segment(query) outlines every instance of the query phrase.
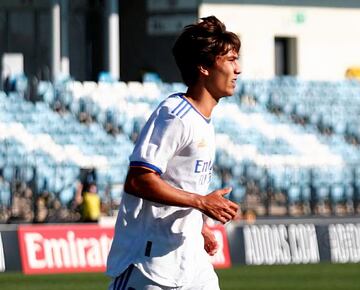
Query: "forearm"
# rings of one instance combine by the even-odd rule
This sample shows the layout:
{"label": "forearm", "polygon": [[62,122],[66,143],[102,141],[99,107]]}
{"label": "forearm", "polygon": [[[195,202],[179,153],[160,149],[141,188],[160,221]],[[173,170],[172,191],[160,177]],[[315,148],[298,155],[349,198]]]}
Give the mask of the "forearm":
{"label": "forearm", "polygon": [[170,185],[161,179],[160,176],[155,173],[146,170],[142,170],[130,168],[125,184],[125,191],[128,193],[144,199],[159,203],[166,205],[176,206],[183,207],[190,207],[195,208],[201,210],[202,206],[201,196],[193,193],[178,189]]}
{"label": "forearm", "polygon": [[204,196],[178,189],[165,182],[158,174],[147,169],[139,167],[130,167],[125,183],[124,189],[129,194],[151,201],[166,205],[184,207],[190,207],[199,210],[209,217],[219,221],[225,223],[232,219],[235,216],[238,206],[225,198],[223,196],[231,191],[231,188],[222,189],[216,190]]}

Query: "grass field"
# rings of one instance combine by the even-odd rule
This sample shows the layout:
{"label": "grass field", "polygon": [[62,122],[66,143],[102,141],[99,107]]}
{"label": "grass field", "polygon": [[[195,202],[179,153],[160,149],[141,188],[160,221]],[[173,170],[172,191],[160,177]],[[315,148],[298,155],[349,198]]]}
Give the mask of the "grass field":
{"label": "grass field", "polygon": [[[280,290],[284,289],[295,290],[305,289],[314,290],[347,290],[360,289],[360,264],[317,264],[313,265],[268,266],[242,266],[224,270],[218,270],[222,290],[228,290],[232,289],[236,290],[247,289],[255,290],[266,289]],[[95,290],[106,289],[109,280],[104,274],[100,273],[65,274],[59,275],[38,275],[28,276],[18,273],[0,273],[0,290],[88,290]]]}

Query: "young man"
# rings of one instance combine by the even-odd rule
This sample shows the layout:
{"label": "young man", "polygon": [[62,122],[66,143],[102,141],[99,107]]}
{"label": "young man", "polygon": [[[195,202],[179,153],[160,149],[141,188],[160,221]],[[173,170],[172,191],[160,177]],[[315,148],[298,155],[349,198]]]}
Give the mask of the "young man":
{"label": "young man", "polygon": [[230,188],[207,192],[211,177],[215,153],[214,130],[210,119],[212,110],[222,97],[233,95],[237,78],[241,71],[238,60],[240,41],[236,34],[226,31],[225,25],[213,16],[203,19],[200,23],[187,26],[177,40],[173,48],[173,54],[184,81],[188,88],[187,92],[171,95],[157,107],[142,130],[130,159],[130,166],[125,183],[124,191],[116,225],[115,236],[109,256],[107,273],[114,279],[108,288],[112,290],[127,289],[194,289],[219,290],[218,280],[208,256],[216,253],[217,245],[214,235],[204,225],[204,216],[225,223],[233,219],[239,206],[223,197],[232,190]]}

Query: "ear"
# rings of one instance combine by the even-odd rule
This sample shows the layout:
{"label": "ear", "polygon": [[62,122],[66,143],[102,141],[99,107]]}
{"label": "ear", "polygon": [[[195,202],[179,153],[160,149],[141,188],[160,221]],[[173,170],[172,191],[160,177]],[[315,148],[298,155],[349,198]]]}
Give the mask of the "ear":
{"label": "ear", "polygon": [[209,75],[209,71],[208,68],[204,67],[206,66],[200,65],[198,67],[200,74],[204,74],[202,75],[207,76]]}

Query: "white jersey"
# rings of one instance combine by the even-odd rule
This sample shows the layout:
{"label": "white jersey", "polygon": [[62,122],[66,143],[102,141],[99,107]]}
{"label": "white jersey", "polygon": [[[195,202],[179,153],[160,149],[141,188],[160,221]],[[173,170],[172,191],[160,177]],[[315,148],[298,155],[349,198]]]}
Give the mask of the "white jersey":
{"label": "white jersey", "polygon": [[[146,200],[124,193],[120,206],[115,231],[115,236],[108,259],[107,272],[110,276],[115,277],[122,273],[130,264],[134,264],[143,274],[160,285],[171,287],[181,286],[194,280],[200,271],[214,271],[208,255],[204,249],[204,242],[201,232],[203,224],[202,212],[191,208],[167,206]],[[140,135],[130,158],[130,166],[140,166],[149,168],[159,173],[164,181],[177,188],[202,195],[206,195],[211,178],[215,153],[215,138],[213,126],[210,120],[201,115],[182,94],[175,94],[163,101],[153,113],[145,125]]]}

